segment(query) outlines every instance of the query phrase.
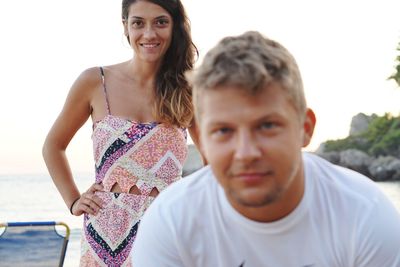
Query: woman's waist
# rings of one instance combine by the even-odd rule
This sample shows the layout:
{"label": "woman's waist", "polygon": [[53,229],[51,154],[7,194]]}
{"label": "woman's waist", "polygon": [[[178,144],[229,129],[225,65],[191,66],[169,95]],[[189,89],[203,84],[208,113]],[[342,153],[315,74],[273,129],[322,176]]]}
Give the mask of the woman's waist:
{"label": "woman's waist", "polygon": [[143,194],[146,195],[150,195],[152,191],[156,190],[159,192],[169,185],[178,180],[182,177],[180,173],[168,176],[150,176],[142,177],[122,175],[118,176],[105,176],[102,180],[101,177],[96,177],[96,182],[103,184],[104,192],[119,193],[127,193],[139,195]]}

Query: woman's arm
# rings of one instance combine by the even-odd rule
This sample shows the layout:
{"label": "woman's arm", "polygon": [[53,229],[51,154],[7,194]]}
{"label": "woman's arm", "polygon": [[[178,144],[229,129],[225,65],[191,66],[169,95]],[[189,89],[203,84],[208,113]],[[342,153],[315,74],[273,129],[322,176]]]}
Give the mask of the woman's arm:
{"label": "woman's arm", "polygon": [[[74,181],[68,160],[66,156],[66,150],[72,138],[88,119],[91,113],[91,102],[93,95],[95,89],[100,80],[98,69],[88,69],[81,74],[74,83],[71,88],[61,112],[49,132],[45,140],[42,151],[44,160],[51,176],[66,205],[70,208],[73,203],[80,197],[79,191]],[[82,214],[84,210],[80,210],[76,215]],[[94,209],[98,206],[95,202]]]}

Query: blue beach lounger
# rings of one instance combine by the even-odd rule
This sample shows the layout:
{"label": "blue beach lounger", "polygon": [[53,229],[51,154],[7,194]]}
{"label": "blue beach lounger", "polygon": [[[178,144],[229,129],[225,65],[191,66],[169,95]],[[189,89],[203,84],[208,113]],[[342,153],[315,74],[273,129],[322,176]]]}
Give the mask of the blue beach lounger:
{"label": "blue beach lounger", "polygon": [[66,251],[70,233],[70,229],[66,223],[50,221],[48,222],[16,222],[0,223],[0,267],[12,267],[22,266],[39,267],[52,267],[63,266]]}

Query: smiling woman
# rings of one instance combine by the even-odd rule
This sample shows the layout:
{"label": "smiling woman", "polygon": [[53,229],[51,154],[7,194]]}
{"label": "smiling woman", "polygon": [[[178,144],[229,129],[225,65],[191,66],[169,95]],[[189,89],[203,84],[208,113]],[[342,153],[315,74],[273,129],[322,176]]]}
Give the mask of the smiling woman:
{"label": "smiling woman", "polygon": [[165,54],[171,42],[172,36],[173,21],[171,15],[165,10],[161,6],[148,2],[139,1],[138,3],[130,7],[130,11],[127,15],[123,14],[124,32],[127,37],[127,39],[135,51],[135,56],[140,58],[141,60],[150,62],[158,60],[161,56]]}
{"label": "smiling woman", "polygon": [[[181,2],[174,0],[122,0],[122,22],[125,35],[133,51],[132,59],[123,62],[102,67],[94,67],[83,71],[73,84],[61,112],[47,136],[43,148],[43,155],[50,174],[71,214],[77,216],[84,215],[84,219],[81,254],[81,266],[131,266],[128,259],[140,220],[144,212],[157,195],[170,184],[181,178],[182,170],[187,154],[187,127],[190,131],[194,126],[191,99],[191,89],[183,74],[192,68],[197,50],[191,40],[189,23]],[[92,134],[96,177],[94,183],[83,193],[79,192],[66,156],[66,150],[71,140],[90,116],[92,120],[93,130]],[[196,136],[192,134],[192,140],[197,141]]]}

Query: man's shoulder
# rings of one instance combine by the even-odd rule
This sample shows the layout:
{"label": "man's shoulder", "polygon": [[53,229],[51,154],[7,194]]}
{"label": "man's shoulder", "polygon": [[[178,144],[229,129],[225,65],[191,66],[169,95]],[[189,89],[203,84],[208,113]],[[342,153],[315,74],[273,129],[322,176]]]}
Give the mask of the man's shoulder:
{"label": "man's shoulder", "polygon": [[202,188],[206,186],[209,186],[215,183],[216,183],[213,173],[210,166],[208,165],[207,165],[185,177],[173,184],[168,188],[166,189],[173,190],[175,186],[176,187],[184,187],[188,189],[192,188],[197,189],[197,187],[201,187]]}
{"label": "man's shoulder", "polygon": [[369,189],[377,188],[369,178],[362,174],[353,170],[337,165],[333,164],[326,160],[312,153],[303,153],[303,157],[305,169],[306,176],[316,179],[320,182],[326,183],[351,189],[350,185],[354,185],[357,192],[360,188],[358,187],[365,187]]}
{"label": "man's shoulder", "polygon": [[343,199],[347,200],[347,203],[352,203],[352,205],[357,205],[357,203],[363,206],[374,206],[375,204],[374,199],[384,199],[386,198],[378,186],[371,179],[356,171],[333,164],[318,156],[311,153],[304,153],[303,156],[305,167],[306,181],[313,183],[313,189],[314,193],[319,192],[323,194],[323,198],[332,197],[336,199]]}
{"label": "man's shoulder", "polygon": [[[314,214],[316,219],[320,222],[325,216],[331,224],[333,218],[337,221],[337,225],[341,225],[341,232],[350,235],[354,227],[360,228],[362,226],[364,231],[369,231],[374,233],[375,239],[380,240],[379,236],[383,235],[387,228],[397,232],[399,228],[400,217],[394,206],[378,185],[369,178],[355,171],[332,164],[323,159],[311,154],[304,154],[304,158],[306,173],[306,188],[308,188],[311,209]],[[386,238],[390,240],[390,235]]]}

